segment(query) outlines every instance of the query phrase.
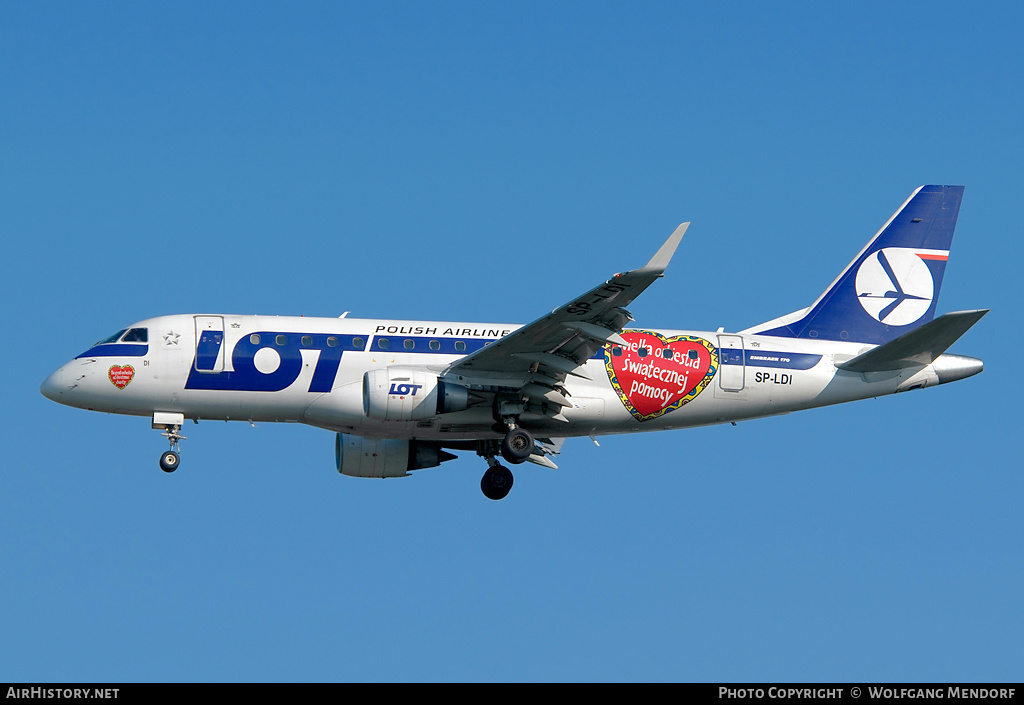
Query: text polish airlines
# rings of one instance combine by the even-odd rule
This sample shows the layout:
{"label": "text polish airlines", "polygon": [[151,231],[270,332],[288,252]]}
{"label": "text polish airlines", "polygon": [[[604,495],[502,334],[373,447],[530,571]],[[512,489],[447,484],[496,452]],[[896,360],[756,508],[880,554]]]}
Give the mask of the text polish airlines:
{"label": "text polish airlines", "polygon": [[745,420],[921,388],[962,379],[982,371],[982,360],[944,352],[988,311],[977,310],[935,315],[939,291],[964,190],[962,186],[924,186],[917,189],[811,307],[735,333],[630,328],[629,304],[664,272],[689,223],[681,224],[644,267],[619,274],[527,325],[209,314],[163,316],[135,323],[102,340],[51,374],[40,387],[46,397],[62,404],[97,411],[149,417],[171,442],[159,465],[169,473],[179,466],[178,446],[185,419],[302,422],[335,432],[336,468],[344,475],[380,478],[401,476],[456,458],[450,451],[474,451],[489,464],[480,484],[487,498],[502,499],[510,490],[514,476],[499,461],[557,467],[553,461],[567,437],[675,429]]}

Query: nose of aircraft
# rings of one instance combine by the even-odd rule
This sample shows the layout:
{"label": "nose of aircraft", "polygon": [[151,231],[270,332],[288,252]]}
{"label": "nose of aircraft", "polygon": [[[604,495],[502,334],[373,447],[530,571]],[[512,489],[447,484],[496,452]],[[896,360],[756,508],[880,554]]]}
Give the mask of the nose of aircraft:
{"label": "nose of aircraft", "polygon": [[63,382],[64,376],[64,368],[61,367],[46,378],[40,388],[40,392],[46,397],[51,400],[59,402],[61,393],[65,390],[65,386]]}

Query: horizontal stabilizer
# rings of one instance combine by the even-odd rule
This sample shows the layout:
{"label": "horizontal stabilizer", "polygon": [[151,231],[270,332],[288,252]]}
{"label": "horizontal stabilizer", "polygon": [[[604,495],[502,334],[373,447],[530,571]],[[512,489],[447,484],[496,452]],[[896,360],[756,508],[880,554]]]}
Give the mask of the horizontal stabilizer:
{"label": "horizontal stabilizer", "polygon": [[986,309],[982,310],[956,312],[943,315],[907,333],[850,360],[836,365],[840,369],[856,372],[875,372],[901,369],[931,364],[982,317],[987,313]]}

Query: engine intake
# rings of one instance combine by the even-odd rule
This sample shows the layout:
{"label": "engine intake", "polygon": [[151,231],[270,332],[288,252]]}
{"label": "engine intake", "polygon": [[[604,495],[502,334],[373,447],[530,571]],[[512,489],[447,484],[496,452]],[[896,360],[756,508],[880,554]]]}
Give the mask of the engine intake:
{"label": "engine intake", "polygon": [[388,421],[408,421],[429,418],[444,413],[463,410],[469,407],[469,392],[465,387],[441,381],[436,374],[428,370],[390,367],[366,372],[363,379],[363,406],[365,415],[369,418]]}

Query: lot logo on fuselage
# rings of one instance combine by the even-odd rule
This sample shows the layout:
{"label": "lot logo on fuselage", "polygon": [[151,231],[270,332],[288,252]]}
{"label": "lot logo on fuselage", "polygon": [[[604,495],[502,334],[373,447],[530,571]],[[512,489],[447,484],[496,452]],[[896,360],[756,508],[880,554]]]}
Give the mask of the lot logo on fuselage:
{"label": "lot logo on fuselage", "polygon": [[858,300],[866,312],[876,320],[889,325],[900,326],[909,325],[924,316],[931,305],[934,294],[934,280],[928,267],[914,249],[892,247],[879,250],[865,259],[858,270],[855,283]]}
{"label": "lot logo on fuselage", "polygon": [[[362,350],[362,346],[353,344],[354,339],[365,339],[367,334],[355,335],[261,331],[239,338],[230,355],[232,370],[210,370],[198,369],[194,361],[185,385],[185,389],[252,391],[281,391],[294,383],[304,368],[302,350],[308,351],[306,355],[316,355],[316,362],[308,392],[328,392],[332,390],[343,354],[346,350],[352,352]],[[217,359],[219,350],[204,350],[204,359]],[[207,344],[217,346],[223,345],[223,337],[210,339]]]}

